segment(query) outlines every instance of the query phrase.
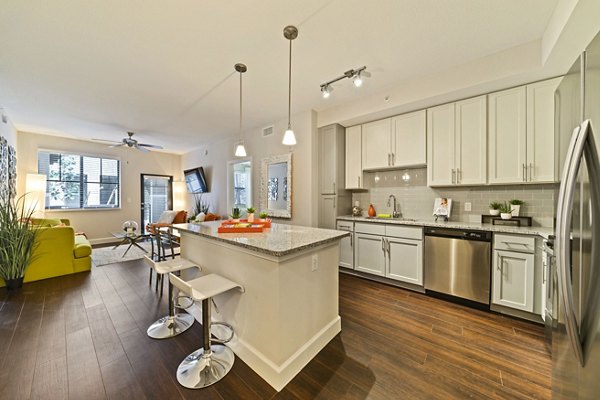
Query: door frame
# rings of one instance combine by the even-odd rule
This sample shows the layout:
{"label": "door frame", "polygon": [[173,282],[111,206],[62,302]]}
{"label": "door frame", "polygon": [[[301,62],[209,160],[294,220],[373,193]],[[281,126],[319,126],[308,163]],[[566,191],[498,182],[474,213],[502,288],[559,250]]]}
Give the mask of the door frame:
{"label": "door frame", "polygon": [[168,184],[169,186],[168,191],[167,208],[172,210],[173,206],[173,175],[166,175],[147,173],[141,173],[140,176],[140,223],[142,227],[141,231],[145,234],[146,232],[144,222],[144,177],[159,177],[168,178]]}

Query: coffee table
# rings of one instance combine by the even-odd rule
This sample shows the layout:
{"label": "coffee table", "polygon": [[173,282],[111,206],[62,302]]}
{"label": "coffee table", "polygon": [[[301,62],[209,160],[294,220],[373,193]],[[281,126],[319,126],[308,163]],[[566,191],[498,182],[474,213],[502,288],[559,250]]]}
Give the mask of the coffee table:
{"label": "coffee table", "polygon": [[150,236],[146,234],[128,233],[123,231],[121,232],[111,232],[111,235],[117,238],[122,239],[122,241],[113,247],[113,250],[116,249],[120,246],[128,243],[129,245],[121,257],[125,257],[125,256],[132,246],[136,247],[147,253],[147,250],[142,247],[137,242]]}

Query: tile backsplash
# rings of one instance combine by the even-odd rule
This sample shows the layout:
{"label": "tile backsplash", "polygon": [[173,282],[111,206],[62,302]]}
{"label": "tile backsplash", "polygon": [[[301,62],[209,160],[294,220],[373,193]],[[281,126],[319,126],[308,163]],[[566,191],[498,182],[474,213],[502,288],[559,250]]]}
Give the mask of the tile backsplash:
{"label": "tile backsplash", "polygon": [[[368,192],[353,192],[353,203],[358,200],[365,216],[370,203],[374,205],[377,213],[391,213],[393,208],[387,206],[388,197],[392,194],[396,196],[400,211],[405,218],[432,219],[434,199],[438,197],[446,197],[452,199],[451,220],[463,222],[481,222],[481,214],[488,214],[490,202],[495,201],[503,202],[513,199],[523,200],[525,204],[521,206],[520,215],[533,217],[533,226],[552,227],[554,218],[554,198],[558,185],[554,184],[511,185],[501,186],[455,187],[433,188],[427,187],[427,168],[413,169],[375,172],[363,173]],[[464,211],[464,202],[471,202],[471,211]]]}

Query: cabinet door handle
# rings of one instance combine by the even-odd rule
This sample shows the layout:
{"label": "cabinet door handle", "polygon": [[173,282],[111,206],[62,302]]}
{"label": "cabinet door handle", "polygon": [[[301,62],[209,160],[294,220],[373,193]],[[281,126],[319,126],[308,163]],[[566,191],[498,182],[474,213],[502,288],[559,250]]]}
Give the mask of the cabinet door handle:
{"label": "cabinet door handle", "polygon": [[532,178],[533,172],[533,163],[530,163],[529,166],[529,180],[530,182],[533,181],[533,176]]}
{"label": "cabinet door handle", "polygon": [[383,237],[382,236],[381,241],[382,250],[384,253],[385,255],[385,242]]}
{"label": "cabinet door handle", "polygon": [[459,184],[461,179],[461,173],[459,168],[457,168],[456,171],[456,184]]}
{"label": "cabinet door handle", "polygon": [[455,169],[452,169],[452,184],[455,184],[456,173]]}
{"label": "cabinet door handle", "polygon": [[336,184],[337,183],[333,182],[333,193],[336,194]]}
{"label": "cabinet door handle", "polygon": [[350,246],[353,247],[353,234],[350,234]]}
{"label": "cabinet door handle", "polygon": [[388,153],[388,166],[392,165],[391,164],[391,155],[392,154]]}
{"label": "cabinet door handle", "polygon": [[392,165],[395,165],[395,153],[392,153]]}
{"label": "cabinet door handle", "polygon": [[390,256],[390,244],[389,239],[386,239],[386,243],[387,247],[388,259]]}
{"label": "cabinet door handle", "polygon": [[522,178],[523,182],[526,182],[527,174],[526,169],[526,165],[524,162],[522,165],[523,180]]}

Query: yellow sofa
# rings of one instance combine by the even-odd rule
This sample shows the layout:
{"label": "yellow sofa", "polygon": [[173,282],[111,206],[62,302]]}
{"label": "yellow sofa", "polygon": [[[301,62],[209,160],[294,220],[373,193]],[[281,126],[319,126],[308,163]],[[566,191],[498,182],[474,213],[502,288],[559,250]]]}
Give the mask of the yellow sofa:
{"label": "yellow sofa", "polygon": [[[32,223],[40,225],[35,247],[30,263],[25,273],[24,282],[34,281],[91,270],[91,244],[84,235],[75,235],[75,232],[68,219],[55,220],[51,219],[33,219]],[[0,278],[0,287],[5,286],[5,282]]]}

